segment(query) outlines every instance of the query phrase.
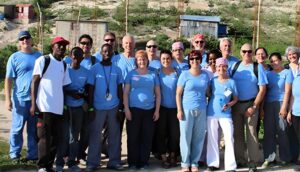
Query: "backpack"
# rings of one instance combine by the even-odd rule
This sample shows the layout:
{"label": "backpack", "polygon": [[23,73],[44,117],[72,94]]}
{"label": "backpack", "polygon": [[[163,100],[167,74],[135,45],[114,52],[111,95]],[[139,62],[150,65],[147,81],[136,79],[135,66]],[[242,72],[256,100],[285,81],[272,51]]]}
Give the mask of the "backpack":
{"label": "backpack", "polygon": [[95,56],[91,56],[91,62],[93,66],[96,62],[96,57]]}
{"label": "backpack", "polygon": [[[43,69],[41,79],[45,73],[46,72],[48,67],[50,63],[50,56],[48,55],[46,55],[44,56],[45,60],[44,68]],[[64,67],[64,71],[66,71],[66,69],[67,65],[66,65],[65,61],[63,61]]]}
{"label": "backpack", "polygon": [[[258,63],[257,62],[253,62],[253,71],[256,77],[257,79],[258,77]],[[238,68],[242,61],[241,60],[239,61],[234,65],[231,75],[232,78]]]}

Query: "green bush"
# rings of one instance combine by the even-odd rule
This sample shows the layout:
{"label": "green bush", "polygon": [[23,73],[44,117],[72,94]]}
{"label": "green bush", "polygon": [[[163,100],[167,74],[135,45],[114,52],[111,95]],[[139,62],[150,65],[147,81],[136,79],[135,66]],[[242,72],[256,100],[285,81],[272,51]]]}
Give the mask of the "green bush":
{"label": "green bush", "polygon": [[6,68],[6,66],[8,59],[11,55],[12,54],[17,51],[18,51],[18,49],[16,45],[7,45],[7,46],[1,49],[0,52],[0,77],[1,79],[5,78]]}

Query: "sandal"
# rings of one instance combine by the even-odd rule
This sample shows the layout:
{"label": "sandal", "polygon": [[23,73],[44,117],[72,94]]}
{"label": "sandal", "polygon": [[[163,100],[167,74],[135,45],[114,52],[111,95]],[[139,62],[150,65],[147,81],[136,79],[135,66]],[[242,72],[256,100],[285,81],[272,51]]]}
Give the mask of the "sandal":
{"label": "sandal", "polygon": [[199,171],[198,167],[194,167],[196,166],[192,167],[191,168],[191,172],[199,172]]}
{"label": "sandal", "polygon": [[181,170],[181,172],[190,172],[189,167],[182,167]]}
{"label": "sandal", "polygon": [[168,169],[172,166],[171,165],[168,161],[163,161],[161,165],[163,167],[161,168]]}

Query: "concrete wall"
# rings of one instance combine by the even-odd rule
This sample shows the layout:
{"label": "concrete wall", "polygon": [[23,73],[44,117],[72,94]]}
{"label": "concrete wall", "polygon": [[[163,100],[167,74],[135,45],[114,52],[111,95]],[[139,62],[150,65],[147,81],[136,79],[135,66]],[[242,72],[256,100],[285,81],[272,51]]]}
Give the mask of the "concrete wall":
{"label": "concrete wall", "polygon": [[58,36],[62,36],[66,39],[70,41],[70,48],[76,46],[78,41],[78,38],[83,34],[89,34],[93,39],[93,43],[94,41],[92,52],[98,51],[103,43],[103,37],[104,33],[108,31],[108,26],[107,22],[97,21],[82,21],[77,24],[77,21],[65,20],[58,20],[60,21],[56,21],[56,35]]}
{"label": "concrete wall", "polygon": [[209,35],[215,38],[218,38],[218,23],[203,22],[199,21],[181,21],[180,27],[181,31],[181,35],[189,38],[196,34],[196,33],[200,33]]}

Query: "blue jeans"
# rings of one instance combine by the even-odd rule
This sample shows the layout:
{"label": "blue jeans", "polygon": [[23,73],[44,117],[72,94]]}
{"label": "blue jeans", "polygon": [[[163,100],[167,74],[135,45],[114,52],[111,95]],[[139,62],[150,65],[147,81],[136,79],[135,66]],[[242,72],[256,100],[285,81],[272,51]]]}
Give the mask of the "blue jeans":
{"label": "blue jeans", "polygon": [[198,162],[200,158],[203,148],[206,132],[206,109],[196,109],[192,110],[188,109],[184,109],[184,116],[183,120],[180,120],[180,149],[182,161],[181,164],[182,167],[198,167]]}
{"label": "blue jeans", "polygon": [[290,161],[292,157],[291,156],[289,144],[288,132],[287,125],[288,125],[286,120],[279,115],[279,113],[281,106],[282,102],[278,101],[275,101],[271,102],[265,102],[264,107],[264,138],[263,142],[264,158],[267,159],[272,152],[276,153],[276,145],[278,142],[279,146],[279,154],[280,160],[289,162]]}
{"label": "blue jeans", "polygon": [[90,123],[89,142],[89,146],[87,160],[87,166],[90,167],[98,167],[99,163],[100,163],[101,153],[101,135],[102,131],[105,121],[107,121],[108,131],[108,145],[109,143],[108,151],[109,159],[108,166],[114,166],[121,163],[121,142],[120,125],[117,117],[117,113],[118,107],[108,110],[96,110],[95,113],[95,119]]}
{"label": "blue jeans", "polygon": [[26,122],[27,122],[27,147],[28,147],[26,159],[31,159],[29,160],[37,159],[37,131],[36,126],[37,122],[37,118],[36,116],[32,116],[30,115],[30,111],[31,101],[21,101],[16,98],[13,98],[12,122],[12,126],[10,132],[10,149],[9,154],[10,158],[20,158],[21,154],[20,155],[23,144],[23,129]]}

